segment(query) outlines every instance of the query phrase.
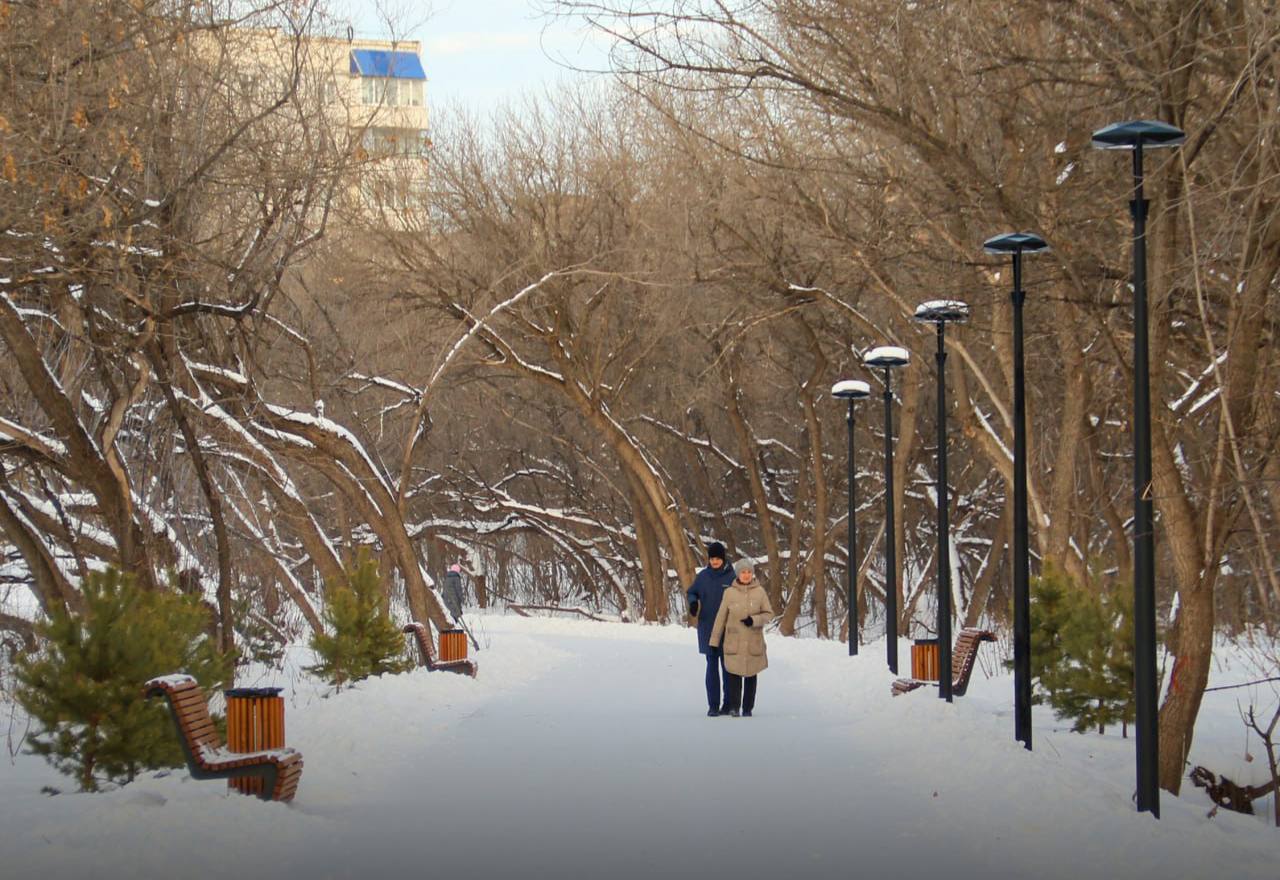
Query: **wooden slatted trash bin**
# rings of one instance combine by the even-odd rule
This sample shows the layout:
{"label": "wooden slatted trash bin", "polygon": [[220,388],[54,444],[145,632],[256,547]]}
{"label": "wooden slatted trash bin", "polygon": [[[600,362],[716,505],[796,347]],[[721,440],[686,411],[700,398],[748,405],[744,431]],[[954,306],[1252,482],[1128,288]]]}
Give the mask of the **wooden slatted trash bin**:
{"label": "wooden slatted trash bin", "polygon": [[[285,748],[284,700],[280,695],[281,687],[262,688],[235,688],[225,690],[227,730],[227,750],[234,753],[251,753]],[[241,777],[228,780],[228,787],[246,794],[261,796],[263,779],[254,777]]]}
{"label": "wooden slatted trash bin", "polygon": [[939,648],[937,638],[915,640],[911,648],[911,660],[912,678],[923,681],[939,681]]}
{"label": "wooden slatted trash bin", "polygon": [[467,642],[465,632],[461,629],[441,630],[439,637],[439,652],[441,662],[447,662],[467,659]]}

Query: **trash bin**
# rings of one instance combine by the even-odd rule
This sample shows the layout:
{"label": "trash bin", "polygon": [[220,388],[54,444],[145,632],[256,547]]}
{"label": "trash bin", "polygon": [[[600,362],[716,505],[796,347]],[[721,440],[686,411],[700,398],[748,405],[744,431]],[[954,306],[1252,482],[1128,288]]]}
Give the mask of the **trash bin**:
{"label": "trash bin", "polygon": [[[279,695],[282,689],[277,687],[262,688],[235,688],[225,690],[228,751],[235,753],[251,753],[283,748],[285,744],[284,699]],[[263,779],[250,777],[228,779],[228,787],[246,794],[261,795]]]}
{"label": "trash bin", "polygon": [[456,660],[462,660],[467,658],[467,642],[465,632],[461,629],[441,630],[439,637],[439,654],[441,663]]}
{"label": "trash bin", "polygon": [[912,677],[917,680],[928,681],[939,681],[939,644],[937,638],[930,639],[915,639],[911,648],[911,661]]}

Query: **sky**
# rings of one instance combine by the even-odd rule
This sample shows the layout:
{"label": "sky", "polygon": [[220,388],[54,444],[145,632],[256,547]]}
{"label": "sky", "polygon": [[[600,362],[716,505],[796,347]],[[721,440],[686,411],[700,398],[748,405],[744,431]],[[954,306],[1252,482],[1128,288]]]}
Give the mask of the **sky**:
{"label": "sky", "polygon": [[607,66],[605,43],[564,19],[547,18],[540,10],[547,0],[355,0],[336,0],[331,9],[350,18],[357,36],[387,38],[393,35],[387,24],[388,16],[397,22],[394,36],[422,41],[422,60],[428,77],[428,105],[436,108],[461,104],[474,113],[484,114],[530,90],[539,91],[562,80],[580,79],[585,75],[568,69],[569,65],[598,70]]}

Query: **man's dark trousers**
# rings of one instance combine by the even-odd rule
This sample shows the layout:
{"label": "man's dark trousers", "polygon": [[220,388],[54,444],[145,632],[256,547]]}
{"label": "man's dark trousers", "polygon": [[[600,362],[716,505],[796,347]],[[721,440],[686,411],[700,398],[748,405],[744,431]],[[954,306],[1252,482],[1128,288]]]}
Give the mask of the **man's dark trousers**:
{"label": "man's dark trousers", "polygon": [[724,691],[727,700],[729,689],[729,673],[724,668],[722,651],[718,649],[710,649],[706,656],[706,676],[705,680],[709,709],[718,710],[721,706],[721,680],[723,675]]}

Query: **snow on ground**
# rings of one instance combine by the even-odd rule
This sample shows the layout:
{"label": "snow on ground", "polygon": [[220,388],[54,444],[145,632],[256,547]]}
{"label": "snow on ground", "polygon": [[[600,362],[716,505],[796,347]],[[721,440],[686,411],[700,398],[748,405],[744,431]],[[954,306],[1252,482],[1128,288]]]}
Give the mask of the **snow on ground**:
{"label": "snow on ground", "polygon": [[[71,787],[38,758],[24,754],[0,765],[0,869],[5,877],[78,878],[377,877],[670,878],[912,877],[939,870],[949,877],[1276,878],[1280,833],[1259,818],[1222,813],[1209,820],[1206,795],[1188,785],[1180,799],[1163,793],[1161,822],[1133,812],[1133,740],[1072,734],[1037,707],[1034,753],[1012,741],[1011,681],[1003,672],[987,680],[978,672],[968,695],[947,706],[928,689],[891,699],[882,643],[869,645],[854,659],[840,643],[770,638],[770,668],[762,675],[755,718],[707,718],[693,633],[684,628],[479,616],[472,619],[482,637],[479,679],[421,671],[369,681],[335,695],[305,675],[275,673],[239,684],[286,686],[288,743],[303,752],[306,766],[295,803],[286,806],[228,793],[223,782],[193,782],[184,770],[149,775],[123,788],[97,795],[41,795],[40,786]],[[1238,760],[1243,727],[1212,723],[1197,749]],[[1225,692],[1231,722],[1238,692]],[[11,743],[23,726],[17,718],[9,731]]]}

